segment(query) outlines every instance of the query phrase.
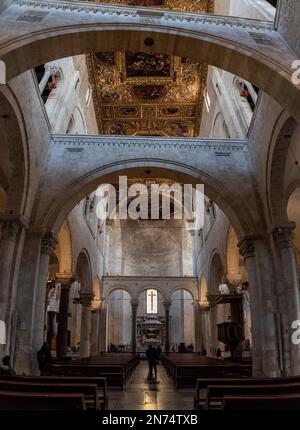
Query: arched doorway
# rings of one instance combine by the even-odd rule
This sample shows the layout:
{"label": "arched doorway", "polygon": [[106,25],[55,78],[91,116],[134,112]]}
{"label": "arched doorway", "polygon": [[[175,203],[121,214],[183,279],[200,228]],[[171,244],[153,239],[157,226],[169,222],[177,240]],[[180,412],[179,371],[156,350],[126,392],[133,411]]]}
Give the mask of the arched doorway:
{"label": "arched doorway", "polygon": [[76,266],[76,271],[75,271],[79,284],[79,294],[81,306],[81,322],[80,345],[80,357],[90,357],[91,339],[91,315],[93,295],[92,284],[92,279],[89,255],[86,250],[82,250],[78,256]]}
{"label": "arched doorway", "polygon": [[171,297],[170,318],[170,339],[171,351],[184,352],[193,352],[195,347],[195,329],[194,306],[194,300],[192,294],[188,291],[179,289],[173,293]]}
{"label": "arched doorway", "polygon": [[107,338],[108,350],[111,352],[120,352],[131,351],[132,333],[131,299],[130,293],[122,289],[116,289],[108,295],[107,301],[108,323],[108,340]]}

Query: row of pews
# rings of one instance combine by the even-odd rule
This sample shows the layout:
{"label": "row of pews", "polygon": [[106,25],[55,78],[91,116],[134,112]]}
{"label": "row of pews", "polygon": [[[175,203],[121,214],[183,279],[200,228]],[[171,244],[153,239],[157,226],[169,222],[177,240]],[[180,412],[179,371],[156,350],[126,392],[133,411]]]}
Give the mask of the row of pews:
{"label": "row of pews", "polygon": [[205,357],[195,354],[190,354],[171,353],[167,354],[164,354],[162,358],[162,362],[165,367],[168,374],[171,378],[174,385],[177,389],[186,388],[195,388],[197,378],[234,377],[247,377],[251,376],[251,365],[249,364],[227,362],[209,357]]}
{"label": "row of pews", "polygon": [[300,410],[300,377],[278,378],[257,378],[251,377],[249,378],[201,378],[197,379],[197,383],[195,401],[195,409],[198,410]]}
{"label": "row of pews", "polygon": [[139,362],[139,357],[132,354],[102,354],[101,356],[85,359],[71,360],[64,362],[56,363],[51,366],[51,375],[47,376],[0,376],[0,410],[103,410],[108,409],[108,387],[113,388],[117,387],[123,389],[126,387],[128,379]]}
{"label": "row of pews", "polygon": [[129,378],[139,362],[139,356],[134,354],[126,353],[108,353],[93,357],[71,360],[54,364],[51,367],[51,375],[60,376],[70,376],[74,377],[76,376],[95,377],[100,376],[106,378],[108,387],[126,389],[127,383]]}

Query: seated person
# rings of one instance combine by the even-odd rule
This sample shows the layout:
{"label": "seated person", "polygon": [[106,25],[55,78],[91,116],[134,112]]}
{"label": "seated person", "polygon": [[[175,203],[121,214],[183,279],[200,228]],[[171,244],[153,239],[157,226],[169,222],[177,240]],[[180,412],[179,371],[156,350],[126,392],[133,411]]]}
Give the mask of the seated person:
{"label": "seated person", "polygon": [[10,364],[10,358],[7,354],[7,356],[3,357],[2,362],[2,366],[0,369],[0,376],[12,376],[16,375],[15,371],[13,369]]}

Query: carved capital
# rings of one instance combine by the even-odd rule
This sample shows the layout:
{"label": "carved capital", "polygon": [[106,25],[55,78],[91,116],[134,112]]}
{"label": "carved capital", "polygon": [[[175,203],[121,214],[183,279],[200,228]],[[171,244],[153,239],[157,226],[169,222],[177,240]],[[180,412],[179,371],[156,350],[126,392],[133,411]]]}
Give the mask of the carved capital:
{"label": "carved capital", "polygon": [[253,258],[255,255],[255,247],[253,239],[251,239],[245,238],[247,239],[243,239],[238,245],[240,254],[246,259],[251,258]]}
{"label": "carved capital", "polygon": [[137,311],[138,305],[138,300],[136,299],[132,299],[131,302],[132,311],[135,312]]}
{"label": "carved capital", "polygon": [[292,222],[288,224],[281,226],[277,226],[273,228],[272,232],[271,232],[276,245],[279,249],[292,248],[293,246],[293,238],[295,226],[295,223]]}
{"label": "carved capital", "polygon": [[171,301],[165,301],[164,300],[163,305],[165,309],[165,311],[169,311],[171,305]]}
{"label": "carved capital", "polygon": [[42,238],[41,249],[41,253],[45,254],[49,254],[51,256],[57,244],[57,241],[52,233],[46,233]]}
{"label": "carved capital", "polygon": [[92,293],[81,292],[79,293],[80,297],[80,301],[82,305],[87,307],[91,307],[94,296],[94,294]]}
{"label": "carved capital", "polygon": [[74,274],[72,273],[57,273],[56,276],[56,281],[61,284],[61,288],[70,289],[74,281],[75,283],[76,279],[76,278]]}
{"label": "carved capital", "polygon": [[5,240],[10,241],[14,241],[18,232],[20,227],[20,223],[16,220],[5,220],[1,221],[2,231],[2,239]]}

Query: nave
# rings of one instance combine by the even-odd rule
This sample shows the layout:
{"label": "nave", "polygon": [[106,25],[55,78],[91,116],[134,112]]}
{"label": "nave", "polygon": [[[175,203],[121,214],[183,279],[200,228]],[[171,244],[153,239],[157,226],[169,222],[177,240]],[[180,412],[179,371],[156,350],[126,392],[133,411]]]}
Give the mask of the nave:
{"label": "nave", "polygon": [[149,378],[149,371],[147,362],[144,360],[140,362],[129,380],[126,391],[121,392],[114,390],[108,390],[109,396],[109,410],[192,410],[195,391],[194,389],[184,389],[179,392],[175,388],[163,365],[158,365],[156,379]]}

